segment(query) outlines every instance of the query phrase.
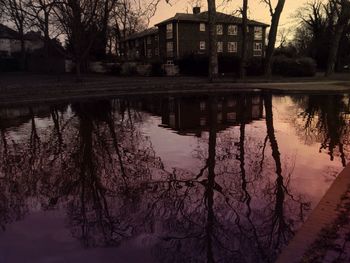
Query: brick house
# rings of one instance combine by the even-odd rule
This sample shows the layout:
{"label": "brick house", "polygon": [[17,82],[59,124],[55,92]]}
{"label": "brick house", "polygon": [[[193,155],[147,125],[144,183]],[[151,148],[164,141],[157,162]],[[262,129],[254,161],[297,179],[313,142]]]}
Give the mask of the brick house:
{"label": "brick house", "polygon": [[[123,50],[121,53],[127,59],[132,60],[135,56],[135,52],[138,52],[137,58],[145,62],[159,59],[165,63],[171,64],[175,60],[183,58],[189,55],[207,55],[209,42],[208,21],[208,12],[200,12],[200,8],[195,7],[192,14],[178,13],[174,16],[156,25],[156,27],[128,37],[122,44]],[[242,37],[242,19],[234,16],[218,12],[217,15],[218,56],[235,56],[239,57],[241,55]],[[253,20],[248,20],[248,57],[263,57],[265,52],[265,47],[266,29],[269,25]],[[139,45],[137,50],[136,48],[137,42]],[[140,43],[142,43],[142,47],[140,49]]]}
{"label": "brick house", "polygon": [[120,44],[120,55],[125,58],[132,61],[138,60],[143,61],[148,61],[156,59],[154,58],[159,58],[159,45],[158,28],[154,27],[144,31],[130,35]]}

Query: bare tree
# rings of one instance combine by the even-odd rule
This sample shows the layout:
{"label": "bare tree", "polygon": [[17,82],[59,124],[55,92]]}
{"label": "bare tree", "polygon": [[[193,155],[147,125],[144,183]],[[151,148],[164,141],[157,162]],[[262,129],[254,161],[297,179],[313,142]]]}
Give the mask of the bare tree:
{"label": "bare tree", "polygon": [[247,55],[247,37],[248,17],[248,0],[243,0],[242,15],[242,54],[240,66],[240,78],[245,78],[246,73]]}
{"label": "bare tree", "polygon": [[218,65],[217,46],[217,42],[216,21],[216,1],[214,0],[207,0],[208,4],[208,13],[209,35],[209,80],[212,81],[218,74]]}
{"label": "bare tree", "polygon": [[281,15],[284,7],[285,1],[286,0],[278,0],[276,7],[274,9],[271,0],[261,0],[262,2],[266,4],[269,9],[271,17],[271,25],[269,34],[268,39],[268,44],[266,52],[265,61],[264,71],[266,76],[271,76],[272,70],[272,58],[274,53],[277,36],[278,28]]}
{"label": "bare tree", "polygon": [[345,28],[348,24],[350,19],[350,2],[347,0],[331,0],[331,4],[332,2],[336,8],[337,15],[338,19],[334,30],[334,34],[331,42],[330,51],[328,59],[326,74],[326,76],[328,76],[334,73],[337,59],[340,41]]}
{"label": "bare tree", "polygon": [[29,0],[26,5],[25,11],[27,14],[29,22],[31,27],[35,27],[39,29],[42,33],[44,37],[44,43],[45,55],[47,59],[49,57],[50,49],[50,27],[53,23],[53,8],[55,4],[55,0]]}
{"label": "bare tree", "polygon": [[105,23],[102,22],[108,19],[106,13],[108,13],[111,5],[109,0],[102,1],[94,0],[64,0],[56,3],[54,10],[55,14],[65,35],[67,36],[68,46],[71,52],[71,54],[75,63],[77,77],[80,81],[82,68],[85,65],[85,70],[90,50],[95,42],[102,25]]}
{"label": "bare tree", "polygon": [[21,56],[20,65],[22,70],[26,69],[25,68],[25,58],[26,54],[25,45],[25,38],[24,36],[28,18],[26,12],[24,11],[26,3],[25,0],[0,0],[0,5],[3,9],[4,15],[7,19],[8,20],[14,24],[18,32],[20,40],[21,50]]}

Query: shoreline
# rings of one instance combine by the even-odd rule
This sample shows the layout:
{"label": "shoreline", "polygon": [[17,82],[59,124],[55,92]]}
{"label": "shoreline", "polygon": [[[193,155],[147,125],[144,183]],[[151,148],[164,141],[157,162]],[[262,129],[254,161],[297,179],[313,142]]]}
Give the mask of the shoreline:
{"label": "shoreline", "polygon": [[312,78],[307,81],[303,79],[297,79],[293,82],[251,82],[251,80],[244,82],[235,82],[228,79],[217,80],[213,83],[209,83],[206,78],[186,77],[116,77],[100,75],[86,75],[84,82],[76,82],[73,75],[52,76],[48,75],[24,74],[6,74],[0,76],[0,105],[7,105],[23,103],[33,103],[63,101],[81,99],[109,98],[119,96],[155,95],[168,94],[218,93],[230,92],[234,93],[247,92],[270,93],[278,95],[281,94],[338,94],[350,93],[350,73],[349,80],[333,80],[321,81]]}

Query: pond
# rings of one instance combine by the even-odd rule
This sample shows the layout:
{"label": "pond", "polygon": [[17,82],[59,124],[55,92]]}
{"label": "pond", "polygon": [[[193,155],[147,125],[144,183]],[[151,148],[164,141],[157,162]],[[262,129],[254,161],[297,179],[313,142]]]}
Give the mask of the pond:
{"label": "pond", "polygon": [[276,96],[256,93],[250,94],[223,93],[214,95],[206,94],[120,97],[106,100],[86,100],[55,104],[24,105],[0,108],[0,262],[236,262],[273,262],[329,188],[337,175],[347,163],[349,155],[349,131],[350,97],[346,95],[310,95]]}

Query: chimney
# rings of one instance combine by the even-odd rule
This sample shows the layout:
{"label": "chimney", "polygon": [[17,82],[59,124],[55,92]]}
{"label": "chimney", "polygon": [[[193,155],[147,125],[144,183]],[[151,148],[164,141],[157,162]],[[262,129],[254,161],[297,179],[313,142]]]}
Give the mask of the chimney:
{"label": "chimney", "polygon": [[201,8],[197,6],[198,7],[193,7],[193,14],[199,14],[201,12]]}

